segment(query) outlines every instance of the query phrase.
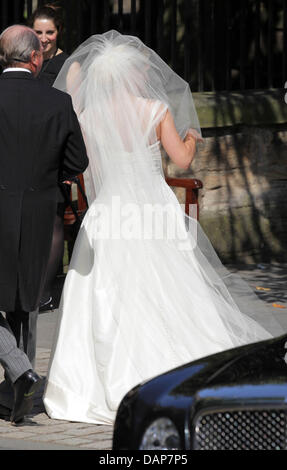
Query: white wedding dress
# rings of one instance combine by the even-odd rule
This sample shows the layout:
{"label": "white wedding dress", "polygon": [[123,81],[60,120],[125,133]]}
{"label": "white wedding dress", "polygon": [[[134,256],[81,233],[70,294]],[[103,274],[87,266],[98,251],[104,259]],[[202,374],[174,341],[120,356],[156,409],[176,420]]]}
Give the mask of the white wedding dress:
{"label": "white wedding dress", "polygon": [[[85,176],[87,192],[91,196],[94,181],[101,181],[96,188],[97,198],[90,197],[90,205],[77,238],[61,299],[59,321],[47,379],[44,402],[48,414],[51,418],[90,423],[112,424],[119,404],[124,395],[134,386],[161,373],[204,356],[249,343],[269,338],[276,334],[270,317],[264,315],[261,304],[245,283],[224,268],[196,220],[186,217],[172,190],[168,187],[163,176],[161,146],[156,137],[156,128],[168,108],[162,101],[136,97],[129,102],[130,90],[128,95],[120,97],[124,100],[120,108],[114,93],[109,116],[104,116],[107,108],[98,103],[100,116],[95,114],[95,107],[88,105],[79,114],[87,145],[90,166]],[[125,121],[125,113],[130,104],[135,110],[133,121]],[[101,119],[110,121],[104,133]],[[140,116],[140,126],[135,125]],[[113,138],[107,134],[109,127]],[[100,69],[98,62],[97,77]]]}

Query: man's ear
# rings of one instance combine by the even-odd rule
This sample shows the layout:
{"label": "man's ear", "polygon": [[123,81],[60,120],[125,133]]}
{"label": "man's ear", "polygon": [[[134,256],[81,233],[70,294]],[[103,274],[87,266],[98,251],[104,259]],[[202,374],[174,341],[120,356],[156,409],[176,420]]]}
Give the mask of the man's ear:
{"label": "man's ear", "polygon": [[35,76],[38,75],[39,72],[42,65],[42,53],[41,51],[33,50],[31,53],[29,67],[31,71]]}
{"label": "man's ear", "polygon": [[31,52],[30,61],[33,65],[36,65],[37,63],[38,56],[39,52],[35,50],[34,50]]}

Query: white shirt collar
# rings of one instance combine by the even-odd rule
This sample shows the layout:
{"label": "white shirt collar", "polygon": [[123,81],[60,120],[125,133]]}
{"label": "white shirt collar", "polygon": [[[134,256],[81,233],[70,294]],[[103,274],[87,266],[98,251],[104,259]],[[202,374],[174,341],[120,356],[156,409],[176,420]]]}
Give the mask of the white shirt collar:
{"label": "white shirt collar", "polygon": [[31,71],[25,68],[15,67],[9,67],[5,69],[4,69],[2,73],[16,71],[23,72],[23,71],[25,72],[32,73]]}

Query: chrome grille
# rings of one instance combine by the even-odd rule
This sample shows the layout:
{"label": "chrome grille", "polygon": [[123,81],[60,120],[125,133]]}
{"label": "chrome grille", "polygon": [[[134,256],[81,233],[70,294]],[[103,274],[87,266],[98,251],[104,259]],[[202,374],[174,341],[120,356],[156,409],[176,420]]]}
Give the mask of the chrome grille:
{"label": "chrome grille", "polygon": [[277,409],[268,410],[264,409],[256,410],[244,410],[215,412],[200,415],[196,420],[193,441],[193,448],[199,450],[287,450],[287,410]]}

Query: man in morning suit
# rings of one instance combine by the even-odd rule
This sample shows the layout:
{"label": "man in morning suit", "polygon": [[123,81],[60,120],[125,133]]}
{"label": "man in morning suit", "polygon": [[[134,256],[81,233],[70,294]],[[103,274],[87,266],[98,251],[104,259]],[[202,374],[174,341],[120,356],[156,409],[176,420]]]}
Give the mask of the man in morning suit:
{"label": "man in morning suit", "polygon": [[9,419],[16,423],[22,421],[25,415],[31,411],[33,405],[32,396],[41,385],[41,378],[33,371],[36,348],[36,327],[38,308],[44,281],[52,237],[54,220],[59,195],[58,182],[67,180],[83,172],[89,164],[79,124],[69,95],[46,85],[35,79],[42,65],[43,58],[41,44],[33,30],[21,25],[15,25],[6,29],[0,36],[0,63],[4,69],[0,79],[0,362],[5,370],[4,388],[14,389],[9,403],[9,395],[0,394],[0,418]]}

